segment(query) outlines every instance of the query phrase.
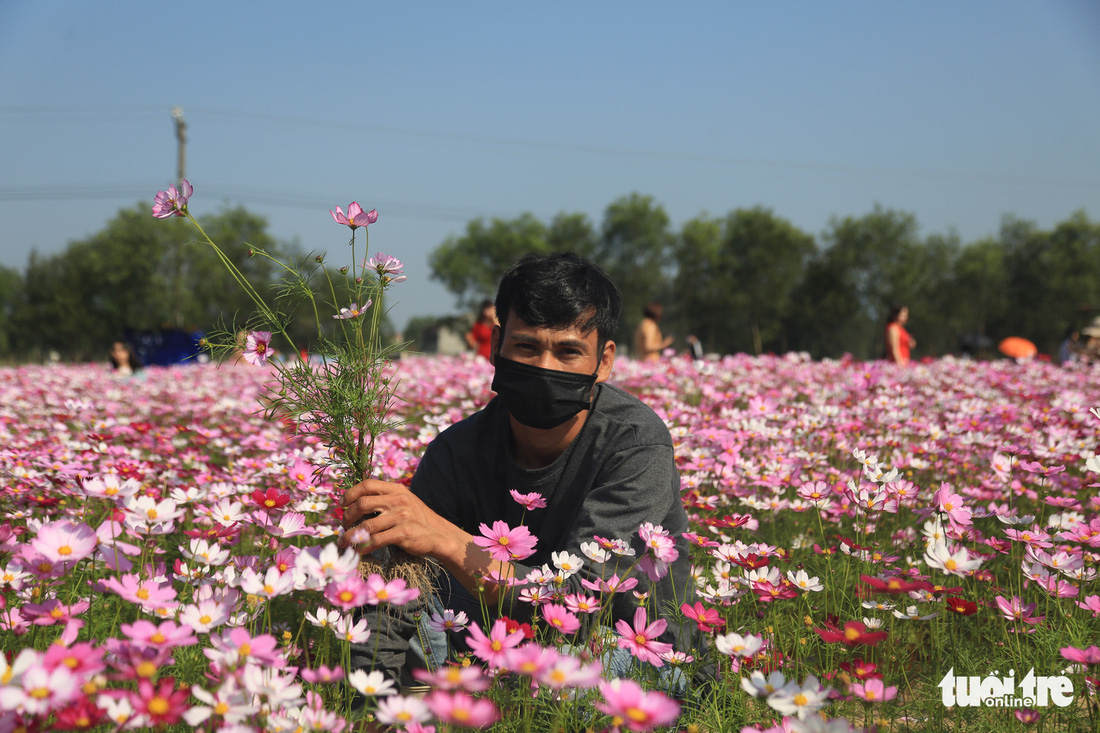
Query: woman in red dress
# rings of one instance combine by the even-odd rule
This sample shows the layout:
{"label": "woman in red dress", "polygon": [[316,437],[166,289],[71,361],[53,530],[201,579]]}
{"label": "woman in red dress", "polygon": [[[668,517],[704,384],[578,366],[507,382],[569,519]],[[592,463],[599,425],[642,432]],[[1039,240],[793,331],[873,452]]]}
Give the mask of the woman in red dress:
{"label": "woman in red dress", "polygon": [[892,307],[888,316],[884,334],[886,359],[891,362],[904,365],[910,362],[910,351],[917,341],[908,333],[904,327],[908,319],[909,311],[907,306],[898,305]]}
{"label": "woman in red dress", "polygon": [[491,300],[486,300],[481,303],[478,317],[466,336],[467,344],[486,360],[490,358],[492,326],[496,324],[495,306]]}

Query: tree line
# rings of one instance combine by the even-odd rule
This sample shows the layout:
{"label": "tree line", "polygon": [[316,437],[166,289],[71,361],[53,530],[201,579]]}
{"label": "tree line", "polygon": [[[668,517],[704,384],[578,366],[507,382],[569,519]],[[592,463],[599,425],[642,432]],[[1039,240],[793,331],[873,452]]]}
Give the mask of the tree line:
{"label": "tree line", "polygon": [[561,213],[545,224],[529,213],[512,219],[473,220],[462,235],[448,238],[430,254],[431,275],[455,295],[460,306],[471,310],[479,300],[494,295],[497,281],[509,264],[527,252],[573,251],[599,262],[623,292],[624,313],[618,340],[628,346],[645,304],[653,299],[664,304],[663,330],[678,337],[695,334],[708,351],[722,353],[808,352],[817,359],[847,354],[864,359],[882,356],[884,320],[892,304],[908,305],[911,315],[908,327],[919,342],[914,356],[967,353],[993,356],[996,343],[1008,336],[1025,336],[1047,354],[1054,354],[1069,329],[1080,328],[1100,312],[1100,225],[1079,211],[1047,232],[1030,222],[1006,215],[998,235],[963,244],[955,233],[921,235],[914,214],[876,206],[864,216],[834,217],[817,239],[765,207],[734,209],[724,216],[699,215],[674,230],[665,209],[651,197],[634,193],[609,204],[598,227],[581,213]]}
{"label": "tree line", "polygon": [[[1002,337],[1023,336],[1053,354],[1069,328],[1079,328],[1100,313],[1100,225],[1079,211],[1049,231],[1016,217],[1006,216],[997,235],[964,244],[952,233],[922,236],[913,214],[877,206],[864,216],[834,217],[817,238],[764,207],[734,209],[724,216],[699,215],[675,230],[665,209],[651,197],[635,193],[608,204],[598,225],[583,214],[562,212],[545,223],[528,212],[512,219],[476,219],[430,252],[431,277],[453,294],[459,307],[472,312],[480,300],[493,297],[502,272],[522,254],[573,251],[599,262],[621,288],[625,307],[618,340],[628,346],[645,304],[653,299],[664,304],[663,330],[680,338],[694,333],[708,351],[721,353],[806,351],[815,357],[877,358],[882,352],[883,319],[892,303],[910,306],[909,329],[919,341],[915,356],[991,350]],[[143,203],[120,211],[104,229],[49,257],[32,254],[24,273],[0,266],[0,361],[39,360],[52,351],[69,360],[103,360],[109,344],[127,333],[168,328],[205,329],[220,321],[231,329],[252,312],[252,304],[208,248],[198,244],[182,220],[154,220]],[[278,291],[280,276],[269,259],[249,256],[247,244],[306,267],[313,261],[293,244],[275,241],[264,218],[238,206],[200,218],[214,241],[240,244],[225,250],[245,275],[272,297]],[[297,343],[309,344],[312,317],[296,321],[291,333]],[[413,338],[429,319],[419,318],[405,333]]]}

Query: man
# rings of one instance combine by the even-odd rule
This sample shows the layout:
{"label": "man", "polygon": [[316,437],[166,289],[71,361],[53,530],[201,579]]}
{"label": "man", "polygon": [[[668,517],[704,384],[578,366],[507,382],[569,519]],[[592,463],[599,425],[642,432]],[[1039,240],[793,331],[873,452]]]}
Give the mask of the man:
{"label": "man", "polygon": [[[613,369],[621,297],[616,287],[598,266],[571,253],[542,257],[528,255],[512,266],[502,278],[495,304],[501,325],[493,325],[491,363],[497,368],[492,388],[498,395],[485,408],[441,433],[428,448],[409,487],[370,479],[350,488],[345,497],[345,528],[361,523],[372,537],[364,552],[395,544],[413,555],[433,558],[450,576],[440,589],[442,607],[471,612],[484,606],[472,599],[480,592],[486,608],[496,608],[499,599],[513,618],[531,613],[531,606],[516,600],[517,589],[485,582],[484,578],[523,579],[561,550],[583,558],[580,544],[592,542],[594,536],[628,542],[636,557],[612,555],[605,563],[586,561],[580,572],[565,579],[561,591],[597,595],[580,584],[623,575],[647,549],[637,533],[644,522],[662,526],[675,540],[679,555],[660,579],[652,583],[638,570],[635,592],[609,594],[614,619],[632,621],[640,592],[650,592],[649,607],[668,615],[669,626],[659,640],[674,644],[684,631],[670,610],[691,595],[688,556],[681,534],[688,529],[669,431],[659,417],[638,399],[606,383]],[[497,561],[472,541],[480,525],[499,520],[514,528],[522,523],[539,539],[533,555],[522,562]],[[510,491],[541,494],[548,506],[528,511],[511,497]],[[478,610],[471,618],[486,626]],[[679,648],[692,643],[683,635]],[[393,667],[392,656],[382,665]]]}

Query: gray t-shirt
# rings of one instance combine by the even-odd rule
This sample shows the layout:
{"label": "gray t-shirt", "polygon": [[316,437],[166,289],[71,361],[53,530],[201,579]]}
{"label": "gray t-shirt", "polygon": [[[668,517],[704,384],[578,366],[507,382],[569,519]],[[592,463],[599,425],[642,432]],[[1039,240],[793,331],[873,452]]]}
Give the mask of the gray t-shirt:
{"label": "gray t-shirt", "polygon": [[[651,408],[619,388],[604,383],[596,386],[594,405],[580,434],[553,464],[532,471],[518,467],[512,458],[509,414],[499,398],[493,399],[484,409],[443,431],[428,447],[412,481],[411,490],[438,514],[477,537],[480,524],[502,520],[512,528],[522,523],[539,539],[533,556],[515,565],[516,577],[522,579],[531,568],[551,563],[551,553],[566,550],[582,558],[583,570],[567,579],[562,592],[595,593],[582,587],[581,579],[609,579],[617,570],[620,577],[646,550],[637,532],[644,521],[664,527],[675,540],[680,554],[665,577],[652,585],[639,568],[631,575],[640,581],[634,591],[655,593],[656,607],[670,624],[660,639],[686,650],[692,636],[681,635],[676,616],[668,611],[693,598],[686,541],[680,535],[689,528],[680,493],[680,481],[669,430]],[[582,556],[580,543],[593,541],[593,536],[628,541],[637,557],[612,557],[605,567]],[[632,621],[638,601],[631,592],[615,594],[612,619]],[[537,492],[548,502],[546,508],[527,511],[509,495],[512,488],[522,494]],[[513,616],[530,611],[527,603],[514,603]]]}

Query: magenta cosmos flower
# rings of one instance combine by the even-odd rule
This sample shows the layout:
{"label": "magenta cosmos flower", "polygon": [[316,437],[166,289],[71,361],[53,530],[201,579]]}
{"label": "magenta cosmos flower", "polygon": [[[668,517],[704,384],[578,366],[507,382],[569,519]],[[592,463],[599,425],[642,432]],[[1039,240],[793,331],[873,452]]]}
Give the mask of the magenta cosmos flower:
{"label": "magenta cosmos flower", "polygon": [[1060,648],[1061,655],[1068,660],[1089,666],[1093,665],[1100,664],[1100,647],[1093,645],[1084,649],[1072,647]]}
{"label": "magenta cosmos flower", "polygon": [[492,529],[482,522],[479,528],[484,537],[473,537],[473,543],[488,551],[493,560],[504,562],[521,560],[533,554],[537,540],[524,525],[513,528],[509,528],[505,522],[498,520],[493,523]]}
{"label": "magenta cosmos flower", "polygon": [[646,692],[634,680],[624,679],[616,679],[609,682],[600,682],[600,691],[604,698],[604,703],[596,703],[596,707],[603,712],[622,720],[622,725],[633,731],[646,731],[672,723],[679,715],[680,705],[659,691]]}
{"label": "magenta cosmos flower", "polygon": [[492,669],[506,666],[508,650],[517,646],[524,641],[524,634],[522,630],[508,631],[505,619],[496,619],[487,637],[476,623],[470,624],[467,642],[472,652]]}
{"label": "magenta cosmos flower", "polygon": [[334,211],[330,210],[330,214],[336,223],[347,226],[353,230],[361,226],[366,226],[374,223],[378,220],[378,215],[376,210],[365,212],[357,202],[353,202],[349,205],[347,214],[346,216],[339,206]]}
{"label": "magenta cosmos flower", "polygon": [[242,355],[246,362],[255,366],[261,366],[265,365],[271,353],[270,343],[272,336],[271,332],[262,331],[254,331],[248,333],[246,340],[245,347]]}
{"label": "magenta cosmos flower", "polygon": [[616,631],[621,635],[617,643],[620,648],[628,649],[632,655],[641,660],[652,664],[656,667],[661,667],[664,663],[660,655],[672,651],[672,645],[668,643],[655,641],[665,630],[668,624],[665,620],[659,619],[647,625],[647,617],[646,610],[642,607],[638,607],[635,612],[633,626],[625,620],[616,621]]}
{"label": "magenta cosmos flower", "polygon": [[184,216],[187,211],[187,202],[193,192],[192,185],[184,178],[178,191],[174,185],[170,185],[167,191],[161,191],[156,194],[152,211],[153,216],[157,218],[168,218],[172,216]]}

